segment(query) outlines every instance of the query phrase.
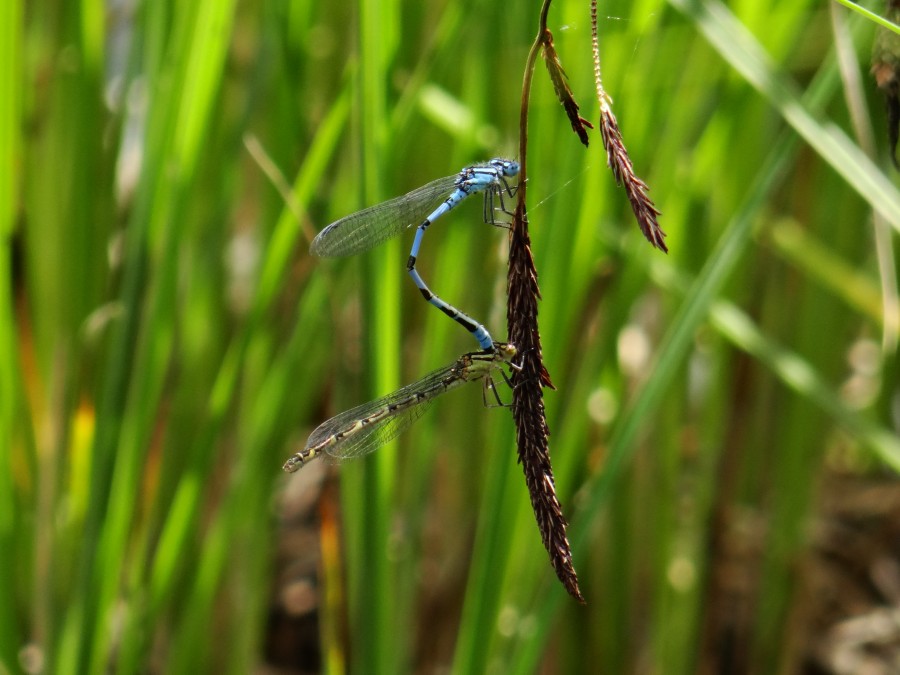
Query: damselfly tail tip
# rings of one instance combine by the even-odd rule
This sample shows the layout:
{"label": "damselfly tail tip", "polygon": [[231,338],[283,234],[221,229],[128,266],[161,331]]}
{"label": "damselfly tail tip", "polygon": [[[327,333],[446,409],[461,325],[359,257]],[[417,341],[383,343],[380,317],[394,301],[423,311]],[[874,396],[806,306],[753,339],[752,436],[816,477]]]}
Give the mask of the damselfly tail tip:
{"label": "damselfly tail tip", "polygon": [[282,467],[284,471],[289,473],[293,473],[299,470],[304,464],[304,459],[299,453],[292,456],[286,461]]}

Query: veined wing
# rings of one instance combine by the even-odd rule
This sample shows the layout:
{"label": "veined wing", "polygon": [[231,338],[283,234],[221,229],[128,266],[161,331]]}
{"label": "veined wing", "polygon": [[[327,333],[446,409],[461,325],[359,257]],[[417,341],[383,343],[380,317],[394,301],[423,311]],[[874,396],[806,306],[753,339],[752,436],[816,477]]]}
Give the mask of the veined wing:
{"label": "veined wing", "polygon": [[435,371],[414,383],[406,386],[386,396],[344,412],[320,425],[311,435],[306,446],[306,451],[313,450],[318,454],[323,453],[337,460],[359,457],[372,452],[404,431],[425,412],[437,396],[465,382],[458,361],[450,366]]}
{"label": "veined wing", "polygon": [[443,201],[454,191],[458,173],[431,182],[406,194],[354,213],[330,224],[315,237],[310,248],[312,253],[321,257],[340,257],[352,255],[371,249],[400,233],[403,229],[417,226]]}
{"label": "veined wing", "polygon": [[320,425],[310,436],[304,449],[289,457],[282,468],[293,473],[310,461],[323,454],[336,461],[368,454],[395,437],[421,416],[437,396],[466,382],[490,377],[492,372],[506,364],[516,368],[512,363],[517,351],[513,344],[495,342],[493,350],[467,353],[448,366],[433,372],[423,378],[388,395],[340,414]]}

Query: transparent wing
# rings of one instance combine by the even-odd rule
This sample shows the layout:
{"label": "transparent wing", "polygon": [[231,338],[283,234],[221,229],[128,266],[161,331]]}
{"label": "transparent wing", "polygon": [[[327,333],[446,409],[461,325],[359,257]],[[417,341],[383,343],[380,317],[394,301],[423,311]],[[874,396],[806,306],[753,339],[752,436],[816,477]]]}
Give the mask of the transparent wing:
{"label": "transparent wing", "polygon": [[345,217],[327,226],[313,240],[310,249],[313,254],[322,257],[340,257],[352,255],[371,249],[400,233],[404,229],[417,226],[443,201],[454,191],[458,175],[454,175],[435,180],[404,195],[362,210]]}
{"label": "transparent wing", "polygon": [[423,415],[433,402],[433,398],[427,399],[396,414],[384,417],[376,422],[369,425],[357,433],[347,438],[344,442],[340,442],[326,448],[323,457],[330,463],[340,463],[346,460],[364,456],[373,452],[405,431],[417,420]]}
{"label": "transparent wing", "polygon": [[425,412],[437,396],[463,383],[458,362],[433,372],[421,379],[386,396],[344,412],[325,422],[312,433],[307,442],[306,450],[325,444],[320,451],[337,460],[341,460],[363,456],[372,452],[404,431]]}

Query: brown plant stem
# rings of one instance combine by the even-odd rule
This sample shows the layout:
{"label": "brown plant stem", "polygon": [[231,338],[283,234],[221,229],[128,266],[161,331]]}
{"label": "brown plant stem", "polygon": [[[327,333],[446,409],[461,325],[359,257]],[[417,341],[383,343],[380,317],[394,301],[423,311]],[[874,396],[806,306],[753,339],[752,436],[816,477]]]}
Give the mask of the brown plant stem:
{"label": "brown plant stem", "polygon": [[535,63],[549,33],[546,22],[551,0],[544,0],[541,11],[539,31],[526,60],[520,115],[519,153],[520,177],[517,202],[510,234],[508,282],[508,309],[509,341],[514,344],[522,355],[521,369],[513,374],[513,414],[516,426],[518,457],[523,469],[532,505],[544,545],[548,552],[556,574],[569,593],[580,602],[584,602],[572,562],[572,554],[566,534],[567,524],[557,497],[549,453],[549,433],[543,400],[543,387],[554,387],[543,363],[537,316],[540,296],[537,273],[532,255],[526,207],[527,173],[527,135],[528,107]]}

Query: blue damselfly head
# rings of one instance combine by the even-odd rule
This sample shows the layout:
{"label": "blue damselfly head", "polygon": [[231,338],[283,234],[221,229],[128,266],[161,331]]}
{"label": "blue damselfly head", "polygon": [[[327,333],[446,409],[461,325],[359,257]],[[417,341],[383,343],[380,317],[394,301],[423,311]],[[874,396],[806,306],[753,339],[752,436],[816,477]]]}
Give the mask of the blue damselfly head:
{"label": "blue damselfly head", "polygon": [[517,161],[500,158],[495,158],[489,161],[489,163],[492,167],[498,170],[504,177],[512,177],[517,175],[520,170],[520,166]]}

